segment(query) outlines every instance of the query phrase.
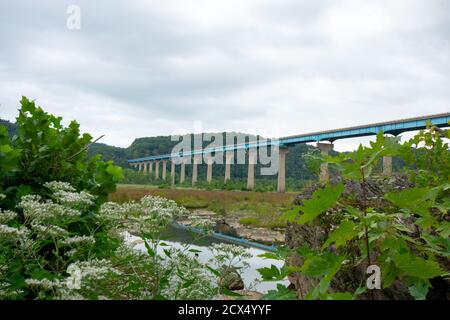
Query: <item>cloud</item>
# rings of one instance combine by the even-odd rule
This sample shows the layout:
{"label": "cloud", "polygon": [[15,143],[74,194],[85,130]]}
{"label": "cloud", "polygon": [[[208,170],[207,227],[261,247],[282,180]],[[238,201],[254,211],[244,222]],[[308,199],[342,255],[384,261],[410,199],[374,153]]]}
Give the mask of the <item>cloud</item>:
{"label": "cloud", "polygon": [[[407,117],[448,111],[450,100],[450,4],[446,1],[405,0],[395,1],[255,1],[170,0],[166,1],[44,1],[31,5],[29,1],[0,2],[0,117],[13,120],[22,94],[34,99],[48,111],[80,122],[82,129],[95,135],[107,134],[103,142],[125,147],[138,137],[191,131],[195,122],[201,122],[204,130],[241,131],[275,137]],[[81,30],[70,31],[66,27],[66,8],[70,3],[81,7]],[[351,140],[337,143],[339,149],[351,149],[361,140]]]}

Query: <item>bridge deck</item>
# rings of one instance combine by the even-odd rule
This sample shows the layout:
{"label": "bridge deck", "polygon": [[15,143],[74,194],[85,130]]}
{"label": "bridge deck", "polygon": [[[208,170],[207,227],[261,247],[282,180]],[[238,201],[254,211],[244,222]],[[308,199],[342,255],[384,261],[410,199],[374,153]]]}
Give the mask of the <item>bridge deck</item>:
{"label": "bridge deck", "polygon": [[404,132],[420,130],[426,128],[427,122],[431,122],[434,126],[443,127],[449,126],[450,118],[450,112],[418,117],[382,122],[370,124],[330,130],[284,137],[277,139],[256,141],[240,144],[228,145],[218,148],[209,148],[198,150],[194,150],[178,154],[167,154],[140,158],[128,160],[129,163],[185,157],[202,154],[209,154],[215,152],[222,152],[274,145],[283,146],[294,145],[294,144],[311,142],[328,141],[332,142],[339,139],[375,135],[381,132],[389,134],[397,135]]}

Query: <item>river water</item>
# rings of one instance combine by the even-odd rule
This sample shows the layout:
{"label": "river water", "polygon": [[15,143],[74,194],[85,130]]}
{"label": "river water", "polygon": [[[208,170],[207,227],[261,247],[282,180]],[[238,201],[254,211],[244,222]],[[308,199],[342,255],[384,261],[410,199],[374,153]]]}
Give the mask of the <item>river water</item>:
{"label": "river water", "polygon": [[[266,293],[269,290],[275,289],[277,284],[280,283],[286,285],[290,284],[287,280],[274,282],[262,282],[256,280],[261,278],[257,270],[257,269],[265,267],[270,267],[272,264],[280,268],[284,265],[283,261],[262,258],[257,256],[266,252],[260,249],[247,247],[245,248],[253,257],[245,261],[249,263],[250,267],[240,271],[245,285],[245,289]],[[224,241],[209,237],[203,238],[193,243],[195,241],[193,236],[188,231],[172,228],[163,236],[169,240],[164,240],[165,243],[176,248],[181,248],[185,244],[190,244],[190,249],[196,249],[201,251],[198,255],[199,260],[203,263],[207,263],[212,256],[211,250],[208,248],[214,243],[220,243]],[[135,249],[146,252],[145,245],[141,242],[139,237],[127,234],[127,242],[136,242]],[[188,253],[193,255],[195,253]],[[162,255],[162,247],[161,250]]]}

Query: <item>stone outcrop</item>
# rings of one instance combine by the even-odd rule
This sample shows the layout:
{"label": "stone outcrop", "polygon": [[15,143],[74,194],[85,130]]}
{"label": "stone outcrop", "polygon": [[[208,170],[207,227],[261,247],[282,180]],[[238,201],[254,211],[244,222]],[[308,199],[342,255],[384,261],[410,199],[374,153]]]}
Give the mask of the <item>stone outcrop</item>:
{"label": "stone outcrop", "polygon": [[240,290],[244,289],[244,283],[241,277],[236,268],[224,266],[223,266],[218,270],[221,274],[221,276],[219,282],[219,286],[226,289],[231,290]]}

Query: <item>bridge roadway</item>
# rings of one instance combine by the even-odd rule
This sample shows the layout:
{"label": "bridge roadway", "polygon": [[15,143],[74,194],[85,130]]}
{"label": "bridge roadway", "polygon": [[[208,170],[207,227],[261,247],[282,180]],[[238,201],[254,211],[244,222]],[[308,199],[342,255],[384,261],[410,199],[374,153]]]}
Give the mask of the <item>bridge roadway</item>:
{"label": "bridge roadway", "polygon": [[[284,163],[287,150],[289,146],[301,143],[316,142],[318,147],[323,153],[327,153],[333,149],[333,142],[340,139],[377,135],[380,131],[386,134],[398,135],[405,132],[421,130],[426,128],[428,123],[438,127],[445,127],[449,126],[450,118],[450,112],[444,113],[370,124],[304,134],[283,137],[276,139],[270,139],[254,141],[220,147],[208,148],[186,151],[175,153],[151,156],[127,160],[131,166],[136,167],[145,173],[152,172],[153,163],[155,163],[155,170],[156,178],[159,178],[159,162],[163,162],[163,179],[165,179],[166,164],[168,160],[175,158],[188,158],[201,155],[245,149],[246,150],[252,149],[260,147],[273,146],[279,147],[280,163],[278,173],[278,192],[284,192],[285,188],[284,178],[285,174]],[[252,190],[254,186],[254,172],[253,168],[254,164],[249,163],[249,174],[247,187]],[[387,157],[383,161],[385,174],[389,174],[392,170],[392,160]],[[321,170],[321,179],[327,179],[328,173],[327,168],[323,167]],[[207,178],[210,182],[212,174],[212,163],[208,163],[208,171]],[[230,163],[226,161],[225,181],[229,180],[229,167]],[[180,162],[182,167],[180,181],[184,182],[184,162]],[[172,160],[172,185],[174,185],[175,171],[174,163]],[[195,172],[192,178],[193,185],[197,180],[197,170],[192,170]],[[321,143],[328,140],[329,144]],[[194,160],[195,169],[197,164]]]}

